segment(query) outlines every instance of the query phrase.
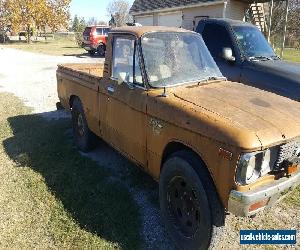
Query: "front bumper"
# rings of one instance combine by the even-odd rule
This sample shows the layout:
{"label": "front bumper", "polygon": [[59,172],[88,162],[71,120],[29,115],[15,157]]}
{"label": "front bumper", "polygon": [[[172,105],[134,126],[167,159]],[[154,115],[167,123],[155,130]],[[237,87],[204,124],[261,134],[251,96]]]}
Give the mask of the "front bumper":
{"label": "front bumper", "polygon": [[[290,191],[296,188],[300,183],[300,170],[289,177],[283,177],[271,183],[250,191],[245,192],[241,192],[234,190],[231,191],[229,199],[228,207],[228,211],[238,216],[251,216],[264,209],[271,206],[275,203],[280,200]],[[258,209],[252,210],[252,209],[256,204],[260,204],[261,201],[262,206],[257,208]]]}

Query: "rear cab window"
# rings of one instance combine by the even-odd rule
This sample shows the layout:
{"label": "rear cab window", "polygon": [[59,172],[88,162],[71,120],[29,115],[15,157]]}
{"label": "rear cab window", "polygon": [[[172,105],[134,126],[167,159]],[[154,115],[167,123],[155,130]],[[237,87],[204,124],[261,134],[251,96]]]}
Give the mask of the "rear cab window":
{"label": "rear cab window", "polygon": [[89,36],[91,32],[92,27],[91,29],[91,27],[86,27],[83,33],[85,37],[86,36]]}

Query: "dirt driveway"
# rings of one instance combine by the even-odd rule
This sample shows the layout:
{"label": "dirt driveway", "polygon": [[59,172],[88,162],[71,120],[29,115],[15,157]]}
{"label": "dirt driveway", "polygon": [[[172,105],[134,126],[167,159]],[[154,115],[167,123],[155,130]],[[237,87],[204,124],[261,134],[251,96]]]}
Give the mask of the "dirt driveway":
{"label": "dirt driveway", "polygon": [[[48,119],[51,118],[57,119],[68,116],[62,111],[55,111],[55,105],[57,101],[56,84],[56,79],[55,72],[57,64],[61,63],[80,62],[99,62],[105,60],[100,58],[87,58],[66,57],[50,56],[39,54],[34,54],[17,50],[9,49],[0,47],[0,92],[9,92],[14,94],[22,99],[26,105],[32,107],[35,113],[40,113]],[[157,201],[158,195],[157,184],[148,177],[132,166],[133,164],[121,156],[111,148],[105,144],[101,144],[96,150],[89,154],[84,155],[96,160],[100,165],[114,170],[115,175],[111,177],[124,182],[133,196],[140,209],[143,216],[143,226],[141,234],[144,239],[145,244],[144,249],[172,249],[173,247],[162,225]],[[300,213],[299,208],[294,208],[282,202],[264,214],[256,216],[254,219],[246,218],[238,218],[232,215],[227,216],[226,223],[225,234],[219,242],[215,249],[240,249],[239,240],[239,229],[300,229]],[[126,185],[126,176],[128,171],[133,171],[137,179],[137,186]],[[298,244],[296,248],[300,246],[298,234]]]}

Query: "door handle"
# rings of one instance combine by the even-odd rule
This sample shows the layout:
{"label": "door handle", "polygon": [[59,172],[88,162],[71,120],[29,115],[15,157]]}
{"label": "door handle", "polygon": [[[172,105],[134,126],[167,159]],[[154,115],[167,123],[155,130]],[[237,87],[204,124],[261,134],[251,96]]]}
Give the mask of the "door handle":
{"label": "door handle", "polygon": [[108,86],[107,89],[108,92],[112,94],[116,91],[115,90],[114,87],[110,86]]}

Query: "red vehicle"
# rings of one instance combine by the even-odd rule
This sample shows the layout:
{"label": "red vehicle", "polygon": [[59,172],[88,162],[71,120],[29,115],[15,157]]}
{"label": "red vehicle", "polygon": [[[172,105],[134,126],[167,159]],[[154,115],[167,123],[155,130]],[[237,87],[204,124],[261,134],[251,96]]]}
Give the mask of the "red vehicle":
{"label": "red vehicle", "polygon": [[82,47],[89,52],[90,55],[94,55],[97,52],[100,56],[104,56],[105,54],[107,42],[108,33],[111,29],[107,26],[101,25],[98,25],[94,26],[90,26],[86,27],[83,33],[83,40]]}

